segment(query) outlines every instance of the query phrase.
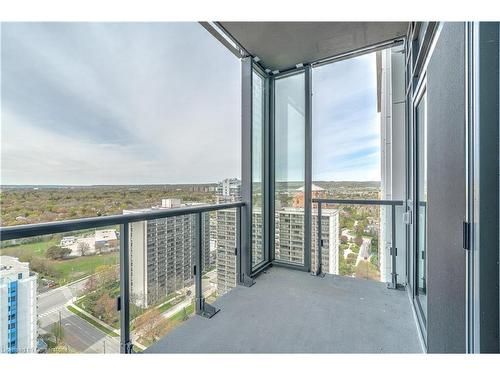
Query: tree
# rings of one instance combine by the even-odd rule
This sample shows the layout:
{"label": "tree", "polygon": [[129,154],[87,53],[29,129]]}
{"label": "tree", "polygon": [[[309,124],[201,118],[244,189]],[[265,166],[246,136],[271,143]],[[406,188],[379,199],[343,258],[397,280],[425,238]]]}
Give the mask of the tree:
{"label": "tree", "polygon": [[376,281],[380,280],[380,277],[378,269],[371,263],[366,261],[361,261],[356,268],[356,277],[359,278],[365,279],[376,280]]}
{"label": "tree", "polygon": [[71,253],[71,249],[65,248],[58,246],[51,246],[46,252],[46,257],[53,260],[58,260],[62,259]]}
{"label": "tree", "polygon": [[345,244],[346,242],[347,244],[348,239],[349,238],[345,235],[341,235],[340,237],[341,243]]}
{"label": "tree", "polygon": [[160,311],[156,308],[150,308],[142,315],[138,317],[135,321],[135,332],[137,332],[144,341],[153,342],[159,339],[163,335],[170,330],[172,325],[170,321],[162,316]]}
{"label": "tree", "polygon": [[101,265],[96,267],[95,271],[95,275],[97,279],[99,286],[104,286],[109,283],[120,280],[119,279],[119,268],[115,265]]}
{"label": "tree", "polygon": [[61,343],[64,338],[64,329],[60,322],[56,322],[52,324],[51,328],[51,332],[53,335],[56,341],[56,344],[61,344]]}
{"label": "tree", "polygon": [[77,248],[77,249],[83,257],[84,256],[89,255],[90,251],[90,245],[86,242],[79,242]]}
{"label": "tree", "polygon": [[110,297],[108,293],[103,293],[96,303],[95,307],[95,311],[94,311],[98,318],[104,321],[109,324],[112,322],[116,315],[116,307],[115,300]]}
{"label": "tree", "polygon": [[51,277],[55,278],[59,277],[59,273],[55,268],[53,264],[48,260],[43,258],[37,257],[33,257],[33,258],[30,265],[32,270],[35,272]]}
{"label": "tree", "polygon": [[359,236],[357,237],[356,237],[354,241],[356,245],[361,246],[363,242],[363,238]]}

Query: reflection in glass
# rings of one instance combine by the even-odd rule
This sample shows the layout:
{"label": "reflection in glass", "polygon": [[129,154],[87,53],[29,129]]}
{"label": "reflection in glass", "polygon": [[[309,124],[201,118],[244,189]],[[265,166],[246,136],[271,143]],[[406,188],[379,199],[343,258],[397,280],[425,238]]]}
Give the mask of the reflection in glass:
{"label": "reflection in glass", "polygon": [[305,141],[305,76],[303,72],[295,75],[277,79],[275,83],[275,198],[275,259],[298,264],[304,264],[304,217]]}
{"label": "reflection in glass", "polygon": [[252,75],[252,258],[252,267],[260,263],[264,260],[263,234],[263,210],[264,206],[263,185],[263,174],[264,170],[263,165],[264,160],[263,156],[264,142],[263,132],[264,126],[264,78],[258,74],[254,69]]}
{"label": "reflection in glass", "polygon": [[417,295],[424,315],[426,315],[427,307],[426,274],[426,265],[427,207],[427,129],[426,106],[426,95],[424,94],[419,103],[416,110],[417,142],[417,234]]}

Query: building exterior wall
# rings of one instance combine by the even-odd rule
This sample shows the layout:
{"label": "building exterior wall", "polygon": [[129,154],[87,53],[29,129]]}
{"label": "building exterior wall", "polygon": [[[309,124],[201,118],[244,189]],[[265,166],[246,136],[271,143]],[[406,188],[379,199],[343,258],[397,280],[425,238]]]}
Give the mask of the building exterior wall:
{"label": "building exterior wall", "polygon": [[[402,46],[380,51],[381,56],[380,103],[381,137],[381,199],[388,200],[402,200],[404,196],[405,180],[405,129],[405,103],[404,80],[404,55],[401,50]],[[391,208],[382,206],[380,210],[380,225],[379,258],[380,277],[382,282],[389,282],[391,278],[391,262],[390,249],[392,245]],[[404,245],[404,236],[403,211],[397,207],[396,214],[396,233],[399,240],[394,246],[403,250]],[[405,270],[405,251],[398,251],[397,269],[401,271]]]}
{"label": "building exterior wall", "polygon": [[[131,280],[131,294],[135,304],[143,307],[147,307],[160,301],[169,294],[192,285],[194,281],[193,274],[193,267],[195,263],[195,253],[196,219],[195,215],[184,215],[174,217],[140,222],[131,224],[130,238],[131,264],[130,274]],[[210,219],[208,214],[203,214],[202,219],[203,234],[202,243],[202,266],[204,270],[210,267]]]}
{"label": "building exterior wall", "polygon": [[[322,272],[332,274],[339,274],[339,246],[340,242],[339,235],[339,211],[335,209],[322,209],[322,229],[322,237],[323,241],[321,262]],[[317,219],[318,215],[317,210],[314,210],[312,214],[311,255],[311,270],[317,270],[317,251],[318,247],[317,224]]]}
{"label": "building exterior wall", "polygon": [[0,262],[1,269],[0,272],[0,352],[5,353],[35,353],[37,348],[37,338],[38,334],[37,323],[37,275],[30,272],[28,263],[20,262],[15,258],[3,256]]}

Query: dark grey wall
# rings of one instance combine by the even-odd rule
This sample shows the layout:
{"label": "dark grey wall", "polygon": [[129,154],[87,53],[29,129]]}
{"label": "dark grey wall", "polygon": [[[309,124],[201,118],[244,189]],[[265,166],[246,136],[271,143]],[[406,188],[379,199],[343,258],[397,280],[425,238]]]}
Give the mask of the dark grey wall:
{"label": "dark grey wall", "polygon": [[462,247],[462,223],[465,217],[465,116],[464,23],[445,23],[441,32],[427,69],[428,143],[428,285],[427,346],[429,352],[435,353],[446,352],[465,352],[466,346],[465,328],[466,324],[465,316],[466,284],[465,252]]}
{"label": "dark grey wall", "polygon": [[485,353],[498,353],[500,349],[499,340],[499,201],[498,179],[499,161],[499,24],[495,22],[480,22],[479,28],[479,105],[477,109],[479,114],[479,229],[478,233],[479,269],[479,296],[480,352]]}

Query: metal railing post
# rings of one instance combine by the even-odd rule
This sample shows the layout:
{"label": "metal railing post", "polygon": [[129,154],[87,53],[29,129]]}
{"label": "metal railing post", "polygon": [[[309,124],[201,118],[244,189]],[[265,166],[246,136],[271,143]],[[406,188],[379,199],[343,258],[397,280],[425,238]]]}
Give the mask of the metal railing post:
{"label": "metal railing post", "polygon": [[130,270],[129,265],[129,223],[120,224],[120,295],[119,299],[120,319],[120,352],[126,354],[132,353],[132,346],[130,338],[130,318],[129,301],[130,297],[129,274]]}
{"label": "metal railing post", "polygon": [[236,223],[236,242],[235,246],[236,246],[235,250],[236,260],[236,283],[239,284],[243,282],[241,263],[241,252],[242,254],[241,247],[241,210],[242,212],[241,207],[237,207],[236,210],[236,215],[235,219]]}
{"label": "metal railing post", "polygon": [[201,315],[203,310],[202,282],[202,261],[201,263],[202,255],[202,213],[197,213],[195,221],[195,265],[193,270],[195,282],[195,310],[197,314]]}
{"label": "metal railing post", "polygon": [[325,275],[322,271],[322,216],[322,206],[321,202],[318,202],[317,221],[317,264],[316,271],[312,273],[316,276],[324,277]]}
{"label": "metal railing post", "polygon": [[396,222],[395,218],[396,212],[396,207],[393,203],[391,206],[391,247],[390,251],[391,259],[391,282],[388,286],[388,288],[393,289],[397,289],[397,266],[396,259],[397,261],[396,234]]}
{"label": "metal railing post", "polygon": [[207,318],[210,318],[217,313],[220,309],[216,308],[205,302],[205,299],[203,295],[202,284],[202,274],[203,270],[202,266],[203,246],[203,233],[202,218],[203,212],[196,213],[195,228],[195,264],[194,268],[195,288],[195,310],[196,314]]}
{"label": "metal railing post", "polygon": [[238,280],[238,284],[243,286],[250,287],[255,284],[255,280],[250,276],[252,271],[251,257],[252,245],[251,211],[252,209],[250,205],[245,205],[242,209],[240,217],[240,226],[239,228],[241,232],[240,237],[240,243],[241,245],[239,250],[240,270],[240,279]]}

